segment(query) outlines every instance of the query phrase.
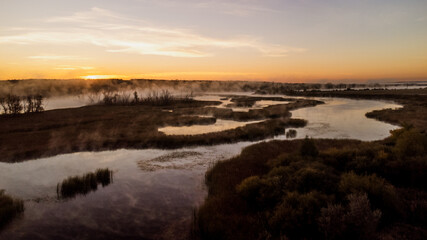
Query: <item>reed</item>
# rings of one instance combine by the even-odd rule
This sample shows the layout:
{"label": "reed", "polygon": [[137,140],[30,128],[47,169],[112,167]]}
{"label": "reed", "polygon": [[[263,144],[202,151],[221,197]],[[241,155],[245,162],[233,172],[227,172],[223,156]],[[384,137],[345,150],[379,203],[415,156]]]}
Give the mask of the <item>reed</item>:
{"label": "reed", "polygon": [[88,173],[82,176],[76,176],[70,177],[57,184],[57,192],[58,198],[72,198],[78,195],[85,195],[92,191],[96,191],[100,183],[104,187],[108,185],[113,182],[113,172],[107,168],[105,169],[98,169],[94,172]]}
{"label": "reed", "polygon": [[9,222],[14,218],[24,211],[24,203],[21,199],[14,198],[4,193],[4,190],[0,190],[0,228],[7,224]]}

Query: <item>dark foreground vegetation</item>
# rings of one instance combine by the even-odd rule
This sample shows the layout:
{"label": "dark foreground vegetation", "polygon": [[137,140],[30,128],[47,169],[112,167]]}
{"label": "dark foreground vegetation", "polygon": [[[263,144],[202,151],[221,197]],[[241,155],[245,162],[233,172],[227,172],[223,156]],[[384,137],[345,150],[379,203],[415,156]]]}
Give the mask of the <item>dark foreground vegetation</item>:
{"label": "dark foreground vegetation", "polygon": [[58,183],[57,188],[57,194],[58,198],[72,198],[78,195],[85,195],[92,191],[96,191],[98,189],[98,185],[101,184],[103,188],[113,182],[113,172],[107,168],[105,169],[98,169],[94,172],[90,172],[82,176],[78,176],[70,177],[62,181],[62,183]]}
{"label": "dark foreground vegetation", "polygon": [[[168,105],[147,103],[131,104],[105,104],[69,109],[62,109],[47,111],[40,114],[27,114],[7,116],[0,116],[0,161],[7,162],[14,162],[66,153],[81,151],[98,151],[125,148],[141,149],[146,148],[178,148],[188,146],[217,144],[234,142],[244,140],[258,140],[284,133],[286,127],[303,127],[307,122],[303,120],[290,119],[290,110],[320,104],[321,102],[313,100],[300,100],[287,104],[270,106],[263,109],[257,109],[246,112],[234,112],[229,109],[214,108],[220,102],[209,102],[180,100]],[[240,121],[265,120],[265,121],[230,130],[220,132],[189,136],[182,135],[170,136],[158,131],[158,128],[166,126],[187,126],[195,124],[210,124],[215,123],[216,119],[230,119]],[[211,115],[213,117],[199,117],[200,114]]]}
{"label": "dark foreground vegetation", "polygon": [[194,231],[195,238],[208,239],[385,239],[427,239],[426,221],[427,213],[427,156],[427,135],[410,126],[393,131],[392,136],[382,141],[368,143],[352,140],[313,140],[275,141],[253,145],[243,150],[240,156],[216,164],[206,175],[206,183],[209,188],[207,200],[199,210],[195,220]]}
{"label": "dark foreground vegetation", "polygon": [[0,190],[0,229],[14,218],[24,211],[24,204],[22,200],[14,198],[4,193],[4,190]]}

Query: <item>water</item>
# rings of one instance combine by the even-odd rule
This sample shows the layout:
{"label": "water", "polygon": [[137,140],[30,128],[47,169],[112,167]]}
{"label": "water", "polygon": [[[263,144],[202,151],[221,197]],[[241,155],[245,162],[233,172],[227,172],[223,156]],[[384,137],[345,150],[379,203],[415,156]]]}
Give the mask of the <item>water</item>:
{"label": "water", "polygon": [[[0,189],[5,189],[8,194],[25,199],[25,210],[23,218],[15,221],[0,233],[0,239],[94,239],[92,237],[116,239],[122,238],[155,239],[187,239],[189,232],[194,208],[201,203],[206,195],[206,191],[203,181],[207,168],[215,162],[226,159],[239,154],[243,147],[248,146],[251,142],[240,143],[207,147],[185,148],[178,150],[124,150],[97,152],[87,152],[68,154],[14,164],[0,163]],[[108,168],[114,171],[114,182],[104,188],[99,187],[97,191],[65,201],[56,199],[56,184],[69,176],[80,175],[97,169],[98,168]]]}
{"label": "water", "polygon": [[43,106],[45,110],[63,109],[68,108],[76,108],[88,105],[92,103],[92,101],[88,95],[78,95],[76,96],[55,97],[50,98],[46,98],[43,103],[45,104]]}
{"label": "water", "polygon": [[[207,95],[203,95],[194,97],[195,100],[204,101],[217,101],[221,102],[221,104],[216,106],[218,108],[222,108],[231,109],[235,112],[247,112],[252,109],[261,109],[269,106],[290,103],[287,101],[261,100],[257,101],[255,101],[254,105],[250,107],[239,107],[233,106],[234,102],[231,101],[231,97],[226,97],[230,95],[216,95],[211,94]],[[268,96],[266,95],[256,95],[252,94],[249,96],[266,97]],[[241,94],[233,93],[233,95],[238,96],[247,96]],[[273,95],[274,97],[278,97],[277,95]]]}
{"label": "water", "polygon": [[[61,155],[14,164],[0,163],[0,189],[5,189],[7,193],[25,200],[25,211],[22,217],[13,221],[0,234],[0,239],[88,239],[99,238],[122,239],[187,239],[194,209],[202,203],[206,195],[206,189],[203,182],[205,172],[214,162],[224,160],[239,154],[244,147],[253,144],[253,142],[240,142],[238,143],[203,147],[185,148],[174,150],[147,149],[143,150],[124,150],[97,152],[84,152]],[[401,107],[398,105],[379,101],[339,99],[321,99],[327,104],[292,111],[293,117],[308,119],[308,124],[305,128],[297,129],[297,139],[307,135],[317,138],[322,137],[353,138],[365,140],[373,140],[380,139],[388,135],[389,130],[397,128],[392,125],[366,118],[365,113],[376,109]],[[56,195],[56,185],[69,176],[82,175],[88,172],[93,172],[98,168],[108,168],[114,171],[114,182],[104,188],[99,187],[97,191],[68,200],[57,200]],[[284,135],[276,138],[284,139]]]}
{"label": "water", "polygon": [[167,135],[193,135],[209,133],[216,132],[233,129],[240,127],[242,127],[248,124],[257,123],[263,121],[258,121],[240,122],[231,120],[227,120],[217,119],[215,123],[214,124],[206,125],[202,125],[182,126],[178,127],[174,126],[169,126],[161,128],[157,130],[164,133]]}
{"label": "water", "polygon": [[[389,108],[401,108],[402,106],[397,104],[372,100],[356,100],[340,98],[316,98],[317,100],[324,101],[325,104],[307,108],[304,108],[292,111],[292,118],[297,118],[309,120],[307,126],[297,130],[297,138],[303,138],[307,136],[315,138],[357,139],[367,141],[380,140],[390,135],[390,131],[398,128],[398,126],[378,121],[374,119],[367,118],[365,114],[374,110]],[[285,139],[285,136],[280,136],[276,139]]]}

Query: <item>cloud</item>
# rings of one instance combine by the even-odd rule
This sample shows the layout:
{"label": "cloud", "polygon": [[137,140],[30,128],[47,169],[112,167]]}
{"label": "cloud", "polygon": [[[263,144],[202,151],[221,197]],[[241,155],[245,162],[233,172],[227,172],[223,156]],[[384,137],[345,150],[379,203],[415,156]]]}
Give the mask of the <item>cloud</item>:
{"label": "cloud", "polygon": [[[264,56],[275,57],[280,57],[285,56],[290,53],[297,53],[306,51],[306,49],[290,47],[282,45],[265,43],[260,39],[250,36],[236,36],[229,39],[214,38],[201,35],[189,29],[161,27],[156,26],[147,22],[121,16],[108,10],[93,7],[90,11],[80,12],[64,17],[57,17],[45,19],[44,23],[53,25],[42,29],[28,30],[4,36],[0,36],[0,44],[18,44],[33,45],[37,44],[62,45],[88,44],[103,47],[107,52],[180,57],[206,57],[213,56],[220,49],[245,49],[258,52]],[[54,59],[62,56],[32,56],[29,58],[40,59]]]}
{"label": "cloud", "polygon": [[210,9],[214,9],[219,12],[226,14],[237,16],[247,16],[252,15],[256,13],[277,13],[280,11],[270,8],[264,7],[256,3],[260,1],[245,0],[229,1],[220,1],[204,0],[206,1],[201,1],[194,5],[194,7],[201,8]]}
{"label": "cloud", "polygon": [[39,55],[37,56],[31,56],[27,57],[30,59],[45,60],[82,60],[83,58],[76,56],[68,56],[50,55]]}
{"label": "cloud", "polygon": [[53,69],[58,70],[93,70],[94,68],[95,67],[83,66],[79,66],[65,65],[61,65],[56,67]]}
{"label": "cloud", "polygon": [[266,7],[265,0],[235,0],[231,1],[227,0],[180,0],[182,1],[174,0],[136,0],[148,4],[155,4],[162,7],[175,8],[195,9],[198,10],[202,9],[223,14],[238,16],[250,16],[259,13],[279,13],[280,11],[276,9]]}

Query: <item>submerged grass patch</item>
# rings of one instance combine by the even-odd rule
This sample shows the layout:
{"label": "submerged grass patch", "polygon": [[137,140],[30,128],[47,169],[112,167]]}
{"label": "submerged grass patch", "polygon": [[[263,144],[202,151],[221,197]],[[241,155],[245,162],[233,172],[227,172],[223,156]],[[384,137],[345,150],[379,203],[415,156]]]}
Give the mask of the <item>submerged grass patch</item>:
{"label": "submerged grass patch", "polygon": [[62,181],[62,183],[58,183],[57,188],[57,192],[58,198],[72,198],[78,195],[85,195],[92,191],[96,191],[100,183],[104,187],[112,183],[113,179],[113,172],[107,168],[105,169],[98,169],[94,172],[88,173],[82,176],[78,176],[70,177]]}
{"label": "submerged grass patch", "polygon": [[21,199],[14,198],[4,193],[4,190],[0,190],[0,228],[1,228],[24,211],[24,203]]}

